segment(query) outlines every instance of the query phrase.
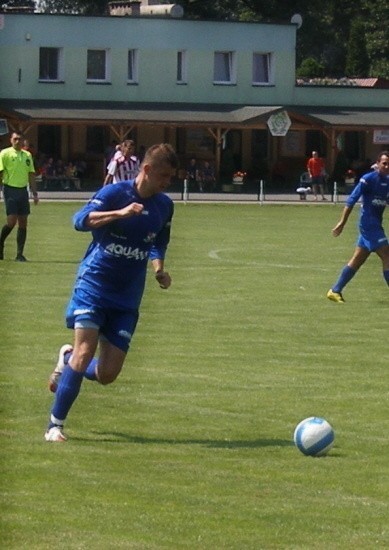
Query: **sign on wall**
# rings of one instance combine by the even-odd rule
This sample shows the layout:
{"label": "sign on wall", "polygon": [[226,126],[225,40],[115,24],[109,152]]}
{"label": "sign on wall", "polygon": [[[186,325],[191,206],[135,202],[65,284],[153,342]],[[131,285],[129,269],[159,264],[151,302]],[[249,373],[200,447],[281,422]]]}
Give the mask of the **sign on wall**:
{"label": "sign on wall", "polygon": [[285,136],[287,133],[291,125],[291,121],[286,111],[281,111],[277,113],[270,116],[267,122],[267,124],[272,135],[273,136]]}
{"label": "sign on wall", "polygon": [[373,137],[373,143],[376,144],[380,144],[382,145],[389,144],[389,129],[384,129],[386,130],[374,130]]}

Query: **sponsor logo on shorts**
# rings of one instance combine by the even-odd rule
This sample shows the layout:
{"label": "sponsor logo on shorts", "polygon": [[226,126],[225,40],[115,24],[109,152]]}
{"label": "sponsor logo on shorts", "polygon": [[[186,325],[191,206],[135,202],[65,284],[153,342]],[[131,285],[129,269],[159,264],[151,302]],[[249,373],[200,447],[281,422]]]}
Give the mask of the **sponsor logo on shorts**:
{"label": "sponsor logo on shorts", "polygon": [[93,309],[85,308],[74,309],[74,315],[77,315],[90,314],[94,313],[94,311]]}
{"label": "sponsor logo on shorts", "polygon": [[124,330],[120,330],[118,334],[119,334],[119,336],[129,341],[131,340],[132,334],[129,332]]}

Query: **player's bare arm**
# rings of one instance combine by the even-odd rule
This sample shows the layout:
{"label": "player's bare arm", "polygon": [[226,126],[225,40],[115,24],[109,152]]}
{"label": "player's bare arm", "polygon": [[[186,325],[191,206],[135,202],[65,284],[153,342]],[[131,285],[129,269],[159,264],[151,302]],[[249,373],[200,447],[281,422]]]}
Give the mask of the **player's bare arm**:
{"label": "player's bare arm", "polygon": [[91,212],[88,216],[86,224],[88,228],[94,229],[98,228],[119,219],[130,217],[136,215],[140,215],[143,211],[144,207],[142,204],[134,202],[121,209],[112,211],[103,211],[101,212],[97,211]]}
{"label": "player's bare arm", "polygon": [[342,214],[341,218],[339,221],[332,230],[332,233],[334,237],[339,236],[342,232],[351,213],[352,209],[352,208],[348,206],[346,206],[343,211]]}
{"label": "player's bare arm", "polygon": [[155,273],[155,277],[157,281],[162,289],[166,289],[170,287],[172,281],[170,276],[169,273],[164,270],[164,261],[161,259],[154,259],[153,261],[152,259],[153,268]]}

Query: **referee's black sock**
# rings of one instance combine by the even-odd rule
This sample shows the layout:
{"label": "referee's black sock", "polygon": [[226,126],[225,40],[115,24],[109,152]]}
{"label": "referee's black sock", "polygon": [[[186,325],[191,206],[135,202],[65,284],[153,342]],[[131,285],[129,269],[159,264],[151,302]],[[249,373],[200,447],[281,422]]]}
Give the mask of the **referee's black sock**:
{"label": "referee's black sock", "polygon": [[6,223],[1,230],[0,239],[0,245],[3,246],[5,241],[5,240],[11,232],[13,228],[9,227]]}
{"label": "referee's black sock", "polygon": [[27,231],[26,228],[20,228],[19,226],[17,233],[17,255],[23,255],[24,248],[26,240]]}
{"label": "referee's black sock", "polygon": [[11,232],[13,228],[11,228],[6,224],[5,224],[2,229],[0,235],[0,260],[3,260],[4,258],[4,244],[5,240]]}

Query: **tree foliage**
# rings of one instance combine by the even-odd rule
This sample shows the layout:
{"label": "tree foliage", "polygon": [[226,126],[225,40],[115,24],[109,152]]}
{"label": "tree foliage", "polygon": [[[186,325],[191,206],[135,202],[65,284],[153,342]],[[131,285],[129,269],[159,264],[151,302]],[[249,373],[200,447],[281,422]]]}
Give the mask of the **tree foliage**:
{"label": "tree foliage", "polygon": [[304,78],[306,77],[315,78],[325,77],[325,73],[324,66],[320,63],[315,58],[309,57],[304,59],[299,67],[296,72],[296,76]]}
{"label": "tree foliage", "polygon": [[370,63],[370,67],[369,76],[382,77],[389,78],[389,66],[388,62],[389,56],[389,4],[387,0],[362,0],[362,4],[366,14],[365,25],[366,44],[367,52]]}
{"label": "tree foliage", "polygon": [[[303,25],[297,32],[297,67],[305,71],[310,64],[312,68],[322,67],[326,76],[339,77],[354,73],[364,77],[372,76],[389,78],[389,67],[388,63],[389,53],[389,7],[388,0],[327,0],[324,5],[323,0],[177,0],[184,8],[186,17],[198,19],[276,22],[289,22],[294,13],[299,13],[303,19]],[[88,15],[104,15],[108,13],[108,0],[36,0],[34,5],[42,11],[53,13],[78,13]],[[9,0],[3,5],[8,6],[32,3],[32,0]],[[307,59],[315,60],[316,64],[311,62],[302,64]]]}
{"label": "tree foliage", "polygon": [[348,77],[362,77],[366,76],[366,71],[369,66],[369,59],[367,54],[364,30],[365,25],[362,19],[358,18],[352,22],[350,31],[346,61],[345,74]]}
{"label": "tree foliage", "polygon": [[[350,48],[354,50],[354,58],[358,49],[359,62],[357,71],[359,76],[389,77],[388,59],[389,55],[389,7],[388,0],[327,0],[324,7],[322,0],[226,0],[220,1],[204,0],[181,0],[187,15],[210,18],[267,21],[289,21],[296,12],[303,17],[303,24],[297,33],[297,63],[298,67],[308,58],[316,60],[316,64],[311,63],[311,68],[323,67],[326,76],[341,77],[345,75],[347,63],[351,63]],[[351,33],[354,20],[359,20],[358,31]],[[307,70],[307,62],[301,70]]]}
{"label": "tree foliage", "polygon": [[108,14],[108,4],[107,0],[95,0],[91,1],[81,0],[42,0],[36,2],[42,11],[50,13],[76,13],[86,15],[103,15]]}

